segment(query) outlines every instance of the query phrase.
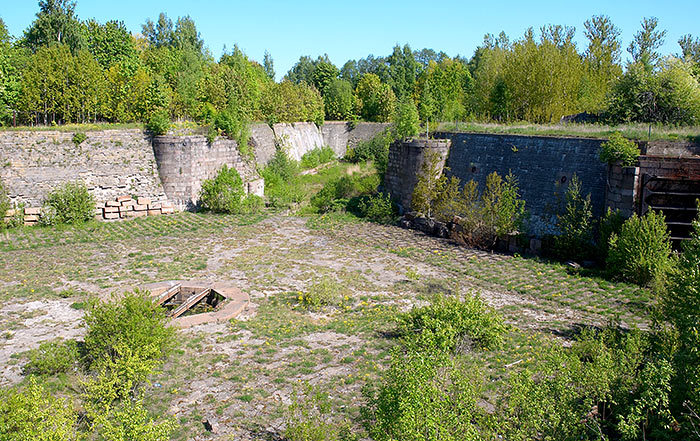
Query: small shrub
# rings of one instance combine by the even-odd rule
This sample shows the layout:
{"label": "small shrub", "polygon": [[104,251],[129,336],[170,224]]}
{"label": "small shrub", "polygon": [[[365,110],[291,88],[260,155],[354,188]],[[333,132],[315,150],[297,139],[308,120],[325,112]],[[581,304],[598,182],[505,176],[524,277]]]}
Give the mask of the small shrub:
{"label": "small shrub", "polygon": [[600,220],[598,232],[598,241],[597,250],[599,262],[604,263],[608,257],[610,237],[614,234],[619,235],[620,232],[625,219],[621,214],[619,210],[613,210],[608,207],[607,211]]}
{"label": "small shrub", "polygon": [[92,195],[88,191],[84,183],[80,182],[68,182],[48,194],[43,204],[43,212],[47,212],[47,217],[42,221],[47,224],[69,224],[86,222],[93,219],[95,208],[95,201]]}
{"label": "small shrub", "polygon": [[65,399],[52,396],[32,378],[29,382],[29,386],[23,391],[4,390],[0,392],[0,439],[4,441],[25,441],[29,440],[48,441],[58,440],[65,441],[71,441],[83,439],[77,432],[78,413],[74,412],[69,401]]}
{"label": "small shrub", "polygon": [[554,250],[556,255],[562,259],[581,260],[589,257],[592,253],[593,239],[593,226],[592,221],[593,217],[590,193],[585,199],[581,193],[581,182],[575,173],[571,179],[566,194],[566,204],[564,213],[557,215],[557,226],[560,233],[555,239]]}
{"label": "small shrub", "polygon": [[313,282],[309,288],[305,293],[299,293],[298,298],[299,304],[308,309],[317,310],[329,306],[339,306],[343,301],[343,294],[345,290],[339,283],[327,277],[325,277]]}
{"label": "small shrub", "polygon": [[218,172],[215,178],[205,180],[202,184],[200,195],[200,202],[206,208],[217,213],[240,213],[242,208],[242,203],[245,193],[243,187],[243,182],[237,170],[224,165]]}
{"label": "small shrub", "polygon": [[208,142],[210,145],[214,143],[216,139],[219,135],[219,132],[217,128],[212,124],[211,124],[207,126],[207,131],[206,138]]}
{"label": "small shrub", "polygon": [[9,198],[6,190],[3,184],[0,181],[0,230],[6,227],[4,219],[8,211],[11,209],[12,205]]}
{"label": "small shrub", "polygon": [[216,114],[214,118],[214,126],[218,129],[222,131],[225,136],[236,141],[238,145],[239,150],[244,157],[251,157],[252,153],[249,148],[248,143],[250,136],[250,129],[247,119],[234,110],[225,110]]}
{"label": "small shrub", "polygon": [[253,194],[249,194],[242,200],[241,207],[241,214],[256,214],[261,212],[265,206],[264,201],[261,197]]}
{"label": "small shrub", "polygon": [[165,419],[159,422],[153,419],[144,405],[142,399],[126,399],[109,410],[96,416],[93,425],[99,434],[101,440],[108,441],[125,441],[129,440],[150,441],[169,441],[177,425],[173,419]]}
{"label": "small shrub", "polygon": [[389,194],[380,194],[373,195],[360,201],[358,208],[362,216],[374,222],[387,224],[392,222],[396,215],[397,210],[391,199]]}
{"label": "small shrub", "polygon": [[416,346],[422,350],[432,351],[437,350],[448,352],[453,352],[459,345],[465,343],[467,339],[482,348],[495,348],[500,346],[506,328],[500,315],[486,306],[480,298],[476,296],[467,298],[463,301],[453,298],[439,296],[428,306],[414,309],[399,317],[399,333],[404,336],[405,340],[409,346]]}
{"label": "small shrub", "polygon": [[170,116],[167,110],[160,110],[151,114],[148,119],[146,123],[146,129],[156,136],[161,135],[165,135],[169,130],[171,125]]}
{"label": "small shrub", "polygon": [[660,282],[672,267],[670,235],[667,229],[663,213],[651,211],[642,217],[634,215],[623,224],[619,235],[611,234],[609,245],[609,252],[606,264],[609,272],[613,277],[640,285],[646,285],[653,281]]}
{"label": "small shrub", "polygon": [[425,153],[417,183],[414,188],[411,201],[411,208],[429,218],[433,217],[435,201],[439,198],[440,193],[444,184],[444,180],[442,176],[442,162],[439,153],[433,150],[430,150]]}
{"label": "small shrub", "polygon": [[304,200],[306,196],[306,192],[299,178],[299,167],[297,163],[287,155],[283,148],[279,147],[272,159],[262,171],[261,174],[265,181],[265,194],[271,206],[275,208],[282,208],[297,204]]}
{"label": "small shrub", "polygon": [[390,145],[394,141],[395,137],[391,130],[387,129],[367,141],[361,141],[353,148],[348,149],[344,159],[350,162],[357,163],[371,160],[374,164],[379,176],[380,180],[383,180],[388,162],[388,156]]}
{"label": "small shrub", "polygon": [[114,362],[118,362],[122,359],[132,358],[142,365],[132,373],[140,378],[144,377],[159,365],[174,345],[175,330],[167,325],[168,320],[162,307],[155,305],[145,293],[136,291],[124,294],[121,298],[115,301],[94,301],[89,304],[84,317],[85,335],[85,351],[88,363],[94,370]]}
{"label": "small shrub", "polygon": [[466,370],[457,365],[454,359],[441,352],[434,353],[429,351],[406,351],[394,350],[391,363],[377,387],[367,387],[362,391],[367,404],[361,409],[364,424],[372,440],[381,441],[475,441],[489,438],[478,429],[486,419],[485,413],[478,404],[483,385],[479,372],[472,369]]}
{"label": "small shrub", "polygon": [[67,372],[75,368],[80,359],[80,354],[77,342],[73,340],[61,341],[46,342],[41,344],[38,349],[31,350],[28,355],[29,361],[24,367],[23,371],[25,374],[50,375]]}
{"label": "small shrub", "polygon": [[75,132],[72,138],[72,141],[76,147],[80,146],[87,138],[86,134],[82,132]]}
{"label": "small shrub", "polygon": [[640,150],[636,143],[623,137],[621,133],[617,132],[613,132],[607,141],[601,144],[601,149],[599,154],[600,160],[609,164],[614,164],[619,162],[624,166],[633,166],[636,162],[640,154]]}
{"label": "small shrub", "polygon": [[302,169],[311,169],[323,164],[330,162],[335,159],[335,153],[329,146],[325,146],[321,148],[316,148],[304,154],[301,159],[300,164]]}

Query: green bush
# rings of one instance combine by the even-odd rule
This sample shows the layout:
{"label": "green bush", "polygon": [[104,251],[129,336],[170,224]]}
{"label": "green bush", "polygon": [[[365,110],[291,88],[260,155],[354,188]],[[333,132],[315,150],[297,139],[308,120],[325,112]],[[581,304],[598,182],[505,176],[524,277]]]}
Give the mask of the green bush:
{"label": "green bush", "polygon": [[276,152],[272,159],[260,173],[265,180],[265,194],[270,205],[275,208],[284,208],[301,202],[306,197],[306,192],[299,178],[299,167],[298,163],[289,157],[283,148],[278,147]]}
{"label": "green bush", "polygon": [[92,195],[89,193],[85,184],[81,182],[68,182],[49,193],[43,203],[42,222],[49,225],[58,224],[69,224],[86,222],[93,219],[95,208],[95,201]]}
{"label": "green bush", "polygon": [[398,317],[399,324],[397,328],[409,347],[415,346],[425,351],[438,351],[453,352],[460,345],[471,342],[481,348],[488,348],[492,349],[500,346],[506,327],[501,316],[486,306],[478,296],[468,297],[463,301],[453,298],[438,296],[427,306],[414,309]]}
{"label": "green bush", "polygon": [[169,131],[171,124],[169,112],[165,110],[160,110],[151,114],[148,118],[146,125],[146,129],[154,135],[164,135]]}
{"label": "green bush", "polygon": [[155,305],[145,293],[136,291],[123,294],[120,298],[113,301],[94,301],[89,304],[84,317],[84,324],[86,328],[85,341],[86,359],[92,369],[99,370],[105,366],[111,367],[126,359],[132,359],[139,364],[125,373],[133,376],[136,381],[141,380],[162,362],[174,345],[176,331],[169,326],[165,311],[162,307]]}
{"label": "green bush", "polygon": [[87,138],[86,134],[82,132],[75,132],[72,138],[72,141],[76,147],[80,146]]}
{"label": "green bush", "polygon": [[255,214],[259,213],[263,210],[265,206],[263,198],[259,196],[251,194],[249,194],[242,200],[241,207],[241,214]]}
{"label": "green bush", "polygon": [[306,292],[300,292],[297,299],[303,307],[314,310],[318,310],[328,306],[337,306],[342,304],[345,290],[344,287],[329,277],[324,277],[314,281]]}
{"label": "green bush", "polygon": [[673,348],[672,360],[675,370],[672,384],[673,388],[672,401],[676,414],[682,414],[684,422],[683,426],[686,433],[693,423],[697,425],[699,421],[693,421],[689,410],[696,412],[696,419],[700,412],[700,363],[700,295],[700,217],[694,221],[691,239],[683,243],[683,251],[680,257],[677,270],[671,276],[668,290],[662,296],[661,307],[662,317],[670,326],[667,347]]}
{"label": "green bush", "polygon": [[391,130],[387,129],[367,141],[361,141],[353,148],[349,148],[344,159],[350,162],[357,163],[372,160],[379,175],[380,180],[383,180],[388,163],[388,156],[390,145],[396,139]]}
{"label": "green bush", "polygon": [[600,220],[598,231],[598,239],[597,250],[599,262],[604,263],[608,257],[610,237],[614,234],[619,236],[622,226],[624,223],[625,219],[621,214],[619,210],[613,210],[608,207],[607,211]]}
{"label": "green bush", "polygon": [[646,285],[653,281],[661,282],[672,266],[670,235],[667,229],[663,213],[652,211],[640,218],[636,214],[624,222],[619,234],[611,234],[607,262],[607,269],[613,277],[640,285]]}
{"label": "green bush", "polygon": [[243,182],[238,172],[235,168],[228,168],[225,164],[218,172],[215,178],[203,181],[200,196],[200,203],[206,208],[216,213],[240,213],[242,208],[242,201],[245,195],[243,187]]}
{"label": "green bush", "polygon": [[218,129],[222,131],[225,136],[236,141],[238,145],[239,150],[244,157],[250,157],[252,153],[249,148],[248,143],[250,136],[250,129],[247,119],[234,110],[229,109],[217,113],[214,118],[214,126]]}
{"label": "green bush", "polygon": [[0,221],[0,230],[1,230],[7,227],[6,222],[5,224],[4,219],[7,213],[12,207],[11,203],[4,185],[0,181]]}
{"label": "green bush", "polygon": [[554,250],[556,255],[561,259],[579,260],[588,258],[592,255],[593,243],[593,215],[590,194],[585,199],[581,193],[581,182],[575,173],[571,179],[566,194],[566,204],[564,213],[557,215],[557,226],[560,234],[555,237]]}
{"label": "green bush", "polygon": [[150,417],[148,410],[144,407],[142,399],[128,399],[110,408],[108,412],[100,413],[93,422],[94,430],[99,433],[99,439],[106,441],[169,441],[177,425],[172,419],[166,419],[162,421],[156,421]]}
{"label": "green bush", "polygon": [[617,132],[613,132],[607,141],[601,144],[601,149],[599,154],[600,160],[609,164],[614,164],[619,162],[624,166],[631,166],[635,165],[640,154],[640,150],[636,143],[623,137],[621,133]]}
{"label": "green bush", "polygon": [[487,225],[494,236],[501,236],[518,231],[522,228],[522,223],[525,217],[525,202],[520,197],[520,192],[517,179],[511,172],[503,179],[495,172],[487,176],[486,188],[482,196],[482,215],[487,221]]}
{"label": "green bush", "polygon": [[25,441],[29,440],[42,441],[71,441],[83,439],[77,432],[77,424],[78,416],[67,399],[53,397],[32,378],[24,391],[0,390],[0,440],[7,441]]}
{"label": "green bush", "polygon": [[374,222],[386,224],[393,222],[397,213],[396,207],[389,194],[383,194],[379,193],[363,199],[359,202],[358,208],[361,216]]}
{"label": "green bush", "polygon": [[68,372],[76,367],[80,359],[80,353],[78,343],[74,340],[69,340],[65,341],[55,341],[42,343],[39,348],[29,351],[28,355],[29,361],[24,367],[23,372],[26,374],[51,375],[61,373]]}
{"label": "green bush", "polygon": [[361,409],[364,423],[371,439],[378,441],[472,441],[488,439],[478,428],[485,419],[485,413],[478,404],[483,383],[474,369],[466,370],[457,364],[454,359],[441,352],[421,351],[422,352],[393,350],[390,368],[383,375],[380,384],[376,387],[368,387],[362,390],[367,404]]}
{"label": "green bush", "polygon": [[317,147],[310,151],[309,151],[302,156],[300,163],[302,169],[311,169],[323,164],[330,162],[335,159],[335,153],[330,146],[325,146],[321,148]]}

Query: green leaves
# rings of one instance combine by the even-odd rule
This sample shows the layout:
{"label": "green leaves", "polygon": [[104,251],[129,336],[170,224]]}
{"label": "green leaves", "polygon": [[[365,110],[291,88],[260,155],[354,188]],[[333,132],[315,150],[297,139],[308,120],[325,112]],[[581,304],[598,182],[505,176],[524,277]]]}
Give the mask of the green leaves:
{"label": "green leaves", "polygon": [[636,143],[623,137],[621,133],[615,132],[610,135],[608,141],[602,143],[599,156],[602,161],[612,165],[619,163],[623,166],[633,166],[637,161],[640,154],[640,150]]}
{"label": "green leaves", "polygon": [[239,174],[235,168],[228,168],[225,164],[213,179],[208,179],[203,182],[200,194],[200,201],[204,207],[218,213],[238,213],[241,209],[241,204],[245,194],[243,187],[243,182]]}

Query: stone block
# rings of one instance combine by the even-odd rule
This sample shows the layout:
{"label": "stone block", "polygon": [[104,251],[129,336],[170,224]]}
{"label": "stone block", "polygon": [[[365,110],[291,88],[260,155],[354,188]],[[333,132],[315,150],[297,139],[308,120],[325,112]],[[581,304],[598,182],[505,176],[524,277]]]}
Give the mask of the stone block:
{"label": "stone block", "polygon": [[134,209],[132,205],[127,205],[129,206],[123,206],[119,207],[119,211],[120,213],[123,212],[133,211]]}
{"label": "stone block", "polygon": [[128,217],[140,217],[147,216],[149,212],[145,211],[130,211],[126,213],[127,218]]}
{"label": "stone block", "polygon": [[146,211],[148,208],[148,204],[136,204],[138,205],[134,205],[133,208],[136,211]]}
{"label": "stone block", "polygon": [[24,214],[27,215],[40,215],[41,211],[41,208],[37,207],[28,207],[24,209]]}
{"label": "stone block", "polygon": [[104,219],[109,220],[119,219],[119,213],[107,212],[104,215]]}
{"label": "stone block", "polygon": [[15,216],[16,212],[16,210],[14,209],[10,209],[6,211],[5,216],[7,218],[9,218]]}
{"label": "stone block", "polygon": [[116,198],[116,201],[122,203],[122,202],[131,201],[132,199],[132,197],[127,195],[123,195],[125,196],[120,196]]}
{"label": "stone block", "polygon": [[151,203],[151,199],[142,197],[138,197],[136,203],[137,201],[137,205],[148,205]]}
{"label": "stone block", "polygon": [[174,207],[162,207],[161,210],[162,214],[171,214],[175,212]]}
{"label": "stone block", "polygon": [[107,201],[105,205],[107,207],[117,207],[121,206],[121,203],[116,201]]}
{"label": "stone block", "polygon": [[127,207],[131,206],[136,205],[136,202],[132,200],[127,200],[129,201],[125,201],[121,202],[121,206],[123,207]]}
{"label": "stone block", "polygon": [[38,222],[39,220],[39,215],[29,214],[31,215],[25,215],[24,218],[25,223],[28,222]]}
{"label": "stone block", "polygon": [[105,214],[110,213],[118,213],[119,211],[119,207],[118,207],[109,206],[104,208],[104,212]]}
{"label": "stone block", "polygon": [[148,216],[158,215],[162,214],[160,208],[156,209],[148,209],[147,214],[148,212]]}

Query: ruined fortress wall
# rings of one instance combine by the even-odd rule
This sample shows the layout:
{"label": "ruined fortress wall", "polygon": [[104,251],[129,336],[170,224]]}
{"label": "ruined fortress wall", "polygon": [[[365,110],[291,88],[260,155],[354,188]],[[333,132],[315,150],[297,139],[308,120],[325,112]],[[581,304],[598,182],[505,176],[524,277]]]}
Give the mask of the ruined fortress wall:
{"label": "ruined fortress wall", "polygon": [[[251,161],[247,161],[241,157],[236,141],[218,137],[213,143],[209,143],[206,137],[200,135],[184,136],[175,136],[165,135],[153,137],[153,149],[158,167],[160,178],[166,193],[172,202],[182,209],[192,208],[197,205],[202,182],[207,179],[214,177],[219,169],[224,165],[237,170],[246,184],[246,190],[262,196],[259,186],[259,178]],[[254,186],[249,189],[251,182]]]}
{"label": "ruined fortress wall", "polygon": [[607,172],[607,166],[598,159],[600,144],[605,140],[577,138],[466,133],[439,133],[435,137],[451,139],[452,144],[446,165],[449,169],[448,174],[459,177],[462,182],[473,180],[479,184],[480,192],[484,189],[486,178],[492,171],[504,176],[511,172],[517,177],[523,198],[530,216],[528,227],[530,231],[540,234],[551,232],[556,220],[556,214],[563,201],[565,192],[573,175],[576,174],[581,181],[584,196],[590,192],[594,215],[599,216],[604,213]]}
{"label": "ruined fortress wall", "polygon": [[156,200],[166,198],[160,178],[150,139],[141,129],[128,130],[111,130],[86,132],[87,139],[78,146],[72,142],[73,133],[54,131],[0,131],[0,178],[13,202],[34,206],[40,206],[44,198],[51,190],[68,181],[83,181],[99,203],[127,194],[150,198]]}
{"label": "ruined fortress wall", "polygon": [[136,129],[93,131],[86,132],[87,139],[77,147],[72,141],[74,133],[54,131],[0,131],[0,179],[14,203],[23,203],[31,207],[38,207],[49,192],[63,183],[71,181],[84,181],[98,202],[113,200],[118,196],[131,195],[147,198],[155,201],[169,199],[182,209],[196,205],[202,181],[215,175],[222,165],[236,168],[246,183],[246,191],[262,195],[263,185],[255,169],[255,165],[265,166],[273,156],[278,143],[283,142],[292,158],[300,159],[303,154],[315,148],[330,145],[339,156],[343,155],[348,145],[352,146],[360,140],[369,139],[384,128],[387,124],[359,123],[353,130],[345,123],[332,122],[319,128],[314,123],[275,124],[274,129],[265,124],[252,124],[249,144],[255,157],[255,161],[245,161],[241,156],[235,141],[220,137],[211,144],[202,135],[164,136],[152,137],[142,130]]}
{"label": "ruined fortress wall", "polygon": [[335,121],[330,122],[325,122],[321,127],[322,138],[324,145],[330,146],[334,151],[338,157],[343,157],[348,148],[354,148],[359,142],[369,140],[392,125],[389,123],[379,123],[359,122],[353,125],[349,122]]}

